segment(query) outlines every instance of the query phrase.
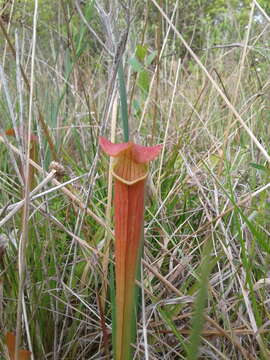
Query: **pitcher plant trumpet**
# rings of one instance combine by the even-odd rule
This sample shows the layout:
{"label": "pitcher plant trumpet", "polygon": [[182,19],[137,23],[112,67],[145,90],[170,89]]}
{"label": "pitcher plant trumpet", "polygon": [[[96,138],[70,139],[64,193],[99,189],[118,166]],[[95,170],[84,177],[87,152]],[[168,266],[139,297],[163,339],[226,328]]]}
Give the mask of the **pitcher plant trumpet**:
{"label": "pitcher plant trumpet", "polygon": [[130,346],[132,334],[132,319],[134,307],[134,300],[135,280],[137,267],[140,260],[139,255],[143,237],[142,236],[143,228],[145,187],[148,174],[148,163],[157,157],[162,147],[161,145],[150,147],[138,145],[130,141],[125,143],[116,144],[109,141],[105,137],[100,137],[100,146],[105,153],[115,158],[112,173],[114,177],[114,211],[115,233],[115,268],[116,292],[116,360],[130,360],[131,352]]}

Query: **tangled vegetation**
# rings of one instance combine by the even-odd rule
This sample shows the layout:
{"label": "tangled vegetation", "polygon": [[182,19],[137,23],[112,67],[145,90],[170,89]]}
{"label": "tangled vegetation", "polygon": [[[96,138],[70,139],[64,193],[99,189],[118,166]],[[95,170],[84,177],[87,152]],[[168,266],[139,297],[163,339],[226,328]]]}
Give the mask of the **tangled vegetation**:
{"label": "tangled vegetation", "polygon": [[113,194],[109,160],[99,149],[98,141],[100,134],[115,142],[123,142],[123,111],[125,103],[128,116],[130,138],[143,145],[163,144],[161,155],[151,165],[147,186],[145,206],[144,243],[141,277],[137,282],[138,292],[137,335],[133,345],[135,359],[231,359],[269,359],[270,337],[269,312],[270,212],[269,191],[270,45],[270,4],[268,0],[225,0],[199,1],[163,0],[122,1],[90,0],[1,0],[0,5],[0,108],[0,352],[1,358],[6,359],[8,352],[6,334],[17,331],[15,349],[28,349],[34,359],[62,360],[112,359],[115,330],[115,299],[113,217],[112,202]]}

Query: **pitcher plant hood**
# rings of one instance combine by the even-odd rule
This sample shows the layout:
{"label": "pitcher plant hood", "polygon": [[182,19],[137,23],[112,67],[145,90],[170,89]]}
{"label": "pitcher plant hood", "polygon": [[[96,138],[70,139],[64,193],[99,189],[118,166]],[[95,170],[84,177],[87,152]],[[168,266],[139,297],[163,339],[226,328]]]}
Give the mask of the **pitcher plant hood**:
{"label": "pitcher plant hood", "polygon": [[136,183],[141,180],[146,179],[148,172],[148,162],[156,158],[160,151],[163,145],[159,145],[148,147],[136,144],[130,141],[131,142],[116,144],[111,142],[104,137],[100,137],[100,145],[104,152],[116,159],[114,163],[112,172],[114,177],[120,181],[128,185],[132,185]]}

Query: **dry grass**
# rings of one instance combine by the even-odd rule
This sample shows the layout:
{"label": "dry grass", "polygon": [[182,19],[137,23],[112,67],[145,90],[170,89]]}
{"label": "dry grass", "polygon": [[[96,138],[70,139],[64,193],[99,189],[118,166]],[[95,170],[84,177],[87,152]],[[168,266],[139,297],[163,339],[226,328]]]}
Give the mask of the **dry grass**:
{"label": "dry grass", "polygon": [[[177,21],[178,11],[177,2],[169,14],[165,6],[161,10],[156,0],[150,0],[148,5],[155,9],[160,26],[154,43],[149,17],[131,18],[130,32],[124,56],[128,95],[132,136],[141,144],[164,143],[163,155],[152,166],[147,192],[143,276],[139,285],[142,299],[138,319],[138,333],[134,359],[269,359],[269,353],[269,195],[269,63],[270,55],[268,46],[270,18],[255,0],[250,10],[249,22],[244,31],[239,25],[230,46],[222,42],[221,32],[219,45],[211,37],[214,29],[209,27],[204,49],[193,49],[191,41],[186,42]],[[0,181],[0,325],[2,335],[22,325],[21,344],[33,352],[33,359],[106,359],[106,350],[111,350],[113,300],[112,293],[113,240],[111,201],[111,179],[108,175],[109,163],[98,151],[97,140],[100,133],[120,141],[122,135],[117,94],[115,62],[109,53],[119,50],[115,35],[118,29],[120,39],[126,28],[127,15],[116,1],[112,1],[114,12],[108,17],[99,9],[94,18],[85,12],[86,20],[97,32],[104,45],[89,36],[89,29],[78,15],[70,18],[74,7],[63,2],[51,27],[39,22],[36,44],[32,37],[32,27],[19,27],[20,33],[15,34],[16,21],[0,25],[9,31],[8,38],[14,46],[16,57],[10,44],[1,42],[1,48],[6,49],[1,60]],[[36,165],[23,153],[29,142],[19,138],[13,140],[5,136],[5,129],[28,123],[39,138],[39,159]],[[36,188],[26,197],[21,165],[26,160],[36,167]],[[147,54],[140,69],[133,60],[137,44],[144,44]],[[64,175],[49,167],[54,157],[66,168]],[[5,356],[4,336],[0,336],[1,356]],[[149,65],[145,59],[153,53],[157,56]],[[179,48],[185,55],[181,58],[177,52]],[[30,80],[30,89],[23,74]]]}

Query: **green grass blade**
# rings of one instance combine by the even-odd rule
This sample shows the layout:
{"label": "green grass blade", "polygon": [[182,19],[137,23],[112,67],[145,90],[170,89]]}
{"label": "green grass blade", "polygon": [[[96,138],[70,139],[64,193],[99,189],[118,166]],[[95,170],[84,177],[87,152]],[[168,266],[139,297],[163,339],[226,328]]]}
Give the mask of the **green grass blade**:
{"label": "green grass blade", "polygon": [[199,355],[199,349],[201,341],[201,334],[203,329],[204,321],[204,310],[207,299],[208,291],[208,281],[211,270],[214,264],[211,258],[211,254],[212,246],[211,240],[208,240],[205,246],[202,258],[202,262],[199,268],[200,279],[199,280],[199,288],[197,296],[194,305],[194,314],[192,320],[192,327],[190,339],[190,342],[188,346],[188,353],[187,360],[197,360]]}
{"label": "green grass blade", "polygon": [[124,142],[128,142],[129,140],[129,130],[128,115],[127,96],[125,82],[124,76],[124,72],[122,60],[121,60],[119,64],[118,72],[119,88],[120,95],[121,109],[121,114],[123,130],[124,138]]}
{"label": "green grass blade", "polygon": [[116,314],[115,295],[115,279],[114,268],[113,263],[110,263],[110,265],[109,269],[110,269],[109,281],[110,287],[109,285],[110,293],[111,306],[112,318],[112,339],[113,357],[115,360],[116,356]]}

